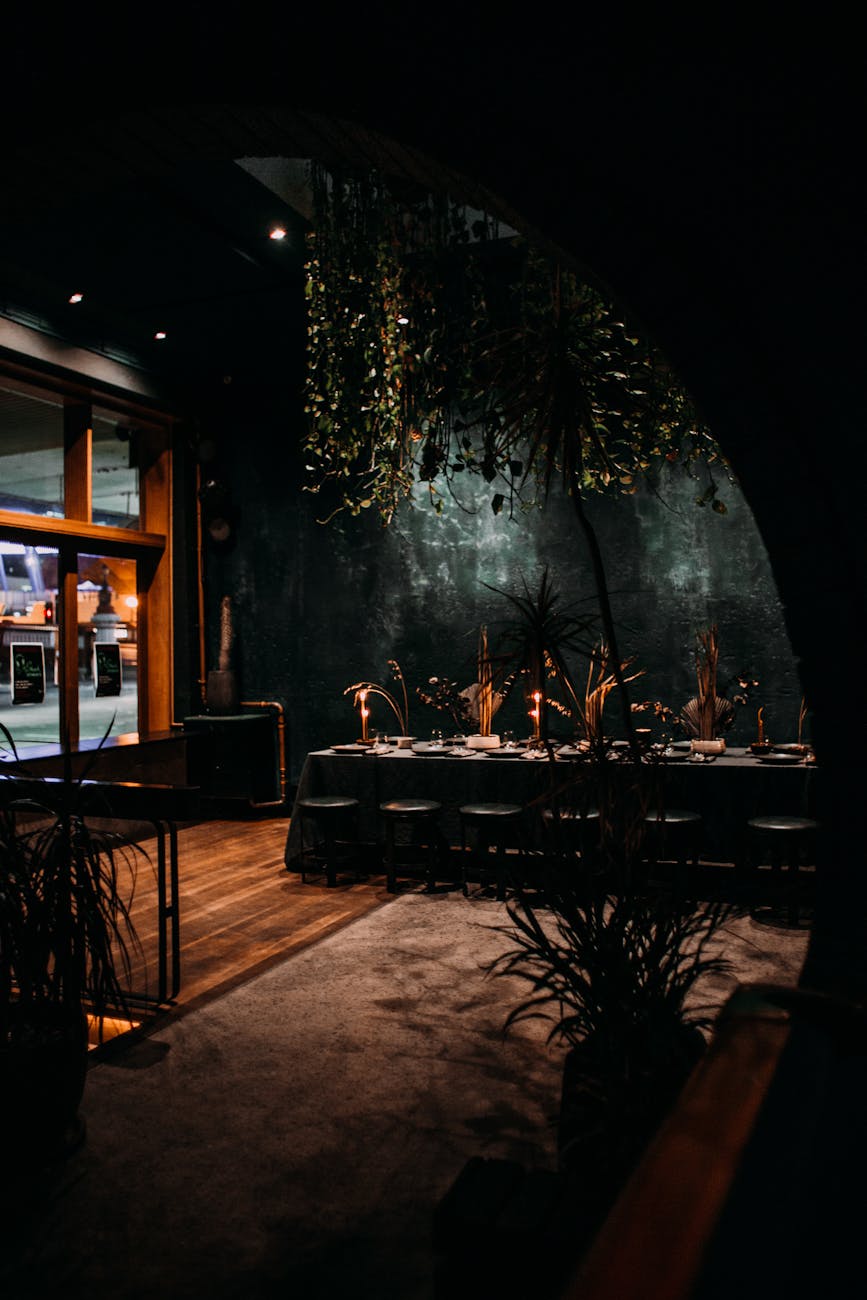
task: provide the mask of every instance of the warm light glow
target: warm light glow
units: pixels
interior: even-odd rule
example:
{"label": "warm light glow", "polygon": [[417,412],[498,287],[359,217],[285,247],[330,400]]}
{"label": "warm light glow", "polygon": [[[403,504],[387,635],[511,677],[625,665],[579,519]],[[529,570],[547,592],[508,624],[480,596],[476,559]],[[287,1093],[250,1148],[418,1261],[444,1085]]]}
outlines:
{"label": "warm light glow", "polygon": [[366,705],[367,690],[360,690],[358,695],[362,728],[362,741],[368,741],[368,726],[369,710]]}
{"label": "warm light glow", "polygon": [[534,739],[540,739],[541,709],[541,703],[542,695],[540,691],[535,691],[532,696],[534,703],[534,708],[529,711],[529,715],[533,721]]}
{"label": "warm light glow", "polygon": [[142,1022],[138,1020],[124,1018],[98,1017],[88,1013],[87,1017],[88,1027],[88,1049],[92,1050],[104,1042],[139,1028]]}
{"label": "warm light glow", "polygon": [[285,228],[279,225],[272,227],[269,233],[269,237],[273,240],[278,241],[283,240],[286,236],[287,232]]}
{"label": "warm light glow", "polygon": [[79,292],[75,292],[70,295],[68,302],[71,304],[75,304],[80,303],[83,299],[83,294]]}
{"label": "warm light glow", "polygon": [[137,608],[138,604],[138,600],[136,596],[130,595],[125,598],[125,603],[128,608],[133,609]]}

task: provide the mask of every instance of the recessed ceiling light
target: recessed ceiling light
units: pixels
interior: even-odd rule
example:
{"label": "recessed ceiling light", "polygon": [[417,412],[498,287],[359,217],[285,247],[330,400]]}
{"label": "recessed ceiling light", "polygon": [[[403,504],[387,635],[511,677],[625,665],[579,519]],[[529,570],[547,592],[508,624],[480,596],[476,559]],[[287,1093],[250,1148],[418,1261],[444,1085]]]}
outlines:
{"label": "recessed ceiling light", "polygon": [[283,240],[287,234],[285,227],[278,225],[274,225],[269,232],[269,237],[273,240],[278,241]]}
{"label": "recessed ceiling light", "polygon": [[157,330],[154,334],[154,339],[160,341],[164,340],[167,336],[165,331],[161,330]]}
{"label": "recessed ceiling light", "polygon": [[83,299],[83,294],[80,292],[73,292],[69,297],[68,302],[71,304],[75,304],[80,303]]}

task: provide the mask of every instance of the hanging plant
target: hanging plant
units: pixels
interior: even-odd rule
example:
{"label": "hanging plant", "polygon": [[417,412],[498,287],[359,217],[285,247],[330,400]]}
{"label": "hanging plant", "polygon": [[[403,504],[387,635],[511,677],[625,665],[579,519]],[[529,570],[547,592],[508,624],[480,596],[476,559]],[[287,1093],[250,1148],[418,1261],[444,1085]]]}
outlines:
{"label": "hanging plant", "polygon": [[307,267],[308,338],[306,408],[309,419],[304,449],[310,490],[331,495],[330,511],[376,509],[385,524],[421,482],[438,512],[449,495],[459,499],[462,474],[480,474],[492,487],[490,506],[495,513],[533,504],[555,475],[565,475],[570,490],[627,494],[665,465],[678,465],[694,476],[701,465],[708,476],[695,500],[724,513],[711,467],[717,463],[728,473],[718,448],[660,354],[600,294],[567,269],[520,238],[499,238],[496,223],[441,195],[398,196],[376,172],[329,172],[315,164],[310,173],[314,212]]}

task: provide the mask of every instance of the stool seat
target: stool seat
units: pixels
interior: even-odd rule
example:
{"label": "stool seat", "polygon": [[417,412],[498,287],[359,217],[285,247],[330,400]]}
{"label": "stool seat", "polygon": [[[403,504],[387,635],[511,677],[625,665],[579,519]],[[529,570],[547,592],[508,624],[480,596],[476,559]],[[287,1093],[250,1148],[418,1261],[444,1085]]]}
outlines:
{"label": "stool seat", "polygon": [[747,824],[751,829],[776,833],[800,833],[812,831],[818,829],[818,822],[806,817],[782,815],[767,815],[749,819]]}
{"label": "stool seat", "polygon": [[328,795],[330,796],[309,796],[298,800],[298,807],[312,812],[316,811],[341,810],[350,810],[359,806],[359,800],[353,797]]}
{"label": "stool seat", "polygon": [[522,805],[503,803],[489,802],[464,805],[459,810],[460,816],[473,819],[495,819],[516,817],[523,813]]}
{"label": "stool seat", "polygon": [[645,822],[653,825],[678,827],[685,826],[697,826],[702,820],[700,813],[682,809],[668,809],[658,810],[645,815]]}
{"label": "stool seat", "polygon": [[411,817],[415,815],[426,815],[440,811],[441,803],[432,800],[407,798],[389,800],[380,804],[380,811],[387,816],[392,815],[403,817]]}

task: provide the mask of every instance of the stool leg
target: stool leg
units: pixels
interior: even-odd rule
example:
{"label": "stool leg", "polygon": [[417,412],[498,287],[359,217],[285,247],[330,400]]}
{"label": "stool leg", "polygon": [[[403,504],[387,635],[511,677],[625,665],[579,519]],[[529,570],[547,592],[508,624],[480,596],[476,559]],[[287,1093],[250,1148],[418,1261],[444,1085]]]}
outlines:
{"label": "stool leg", "polygon": [[393,822],[390,818],[386,824],[385,848],[386,880],[387,893],[396,893],[395,831]]}
{"label": "stool leg", "polygon": [[467,835],[466,826],[462,824],[461,831],[461,847],[462,851],[461,858],[461,883],[462,893],[464,897],[468,897],[467,852]]}
{"label": "stool leg", "polygon": [[427,828],[427,833],[428,841],[427,846],[428,868],[426,887],[426,891],[430,893],[434,892],[437,873],[437,861],[438,853],[436,841],[435,827],[431,821]]}
{"label": "stool leg", "polygon": [[502,837],[496,847],[496,897],[497,901],[504,901],[506,896],[506,851],[505,842]]}
{"label": "stool leg", "polygon": [[326,824],[324,844],[326,882],[329,888],[335,888],[337,883],[335,835],[331,826]]}

